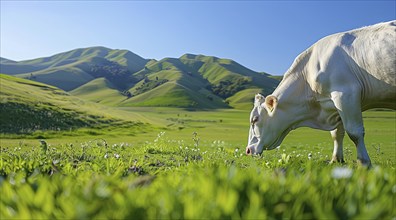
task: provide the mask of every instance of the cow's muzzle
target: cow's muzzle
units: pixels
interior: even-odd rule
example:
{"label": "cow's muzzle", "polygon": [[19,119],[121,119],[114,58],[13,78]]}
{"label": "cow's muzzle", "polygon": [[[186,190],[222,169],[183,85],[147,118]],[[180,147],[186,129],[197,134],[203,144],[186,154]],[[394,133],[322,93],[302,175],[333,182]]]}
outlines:
{"label": "cow's muzzle", "polygon": [[250,155],[252,151],[251,151],[249,147],[246,147],[246,154],[249,155]]}
{"label": "cow's muzzle", "polygon": [[256,142],[256,144],[252,144],[246,147],[246,154],[248,155],[252,155],[257,154],[257,149],[256,151],[257,144]]}

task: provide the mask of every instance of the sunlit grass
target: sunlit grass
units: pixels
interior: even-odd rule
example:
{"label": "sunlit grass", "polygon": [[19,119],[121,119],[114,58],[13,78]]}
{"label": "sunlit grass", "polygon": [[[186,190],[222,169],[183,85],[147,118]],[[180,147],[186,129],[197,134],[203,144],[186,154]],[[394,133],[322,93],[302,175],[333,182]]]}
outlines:
{"label": "sunlit grass", "polygon": [[396,182],[394,173],[396,165],[394,161],[379,162],[370,170],[359,168],[352,160],[346,164],[327,165],[327,154],[320,150],[304,149],[290,152],[280,149],[260,157],[245,156],[243,149],[230,147],[225,141],[215,141],[208,145],[202,145],[199,133],[192,134],[190,140],[175,140],[168,138],[166,132],[160,132],[156,138],[142,145],[135,145],[128,143],[109,144],[104,138],[76,144],[69,143],[54,145],[43,143],[35,145],[1,149],[0,171],[1,197],[1,218],[115,218],[119,219],[132,218],[148,219],[159,218],[267,218],[271,219],[286,218],[298,219],[305,218],[355,218],[368,217],[375,219],[389,219],[395,216],[394,200]]}

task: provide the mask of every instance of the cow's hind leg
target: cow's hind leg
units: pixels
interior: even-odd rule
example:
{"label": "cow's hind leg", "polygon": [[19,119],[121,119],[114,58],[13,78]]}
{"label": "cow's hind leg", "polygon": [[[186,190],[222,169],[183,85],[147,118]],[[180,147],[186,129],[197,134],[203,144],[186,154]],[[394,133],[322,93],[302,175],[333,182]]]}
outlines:
{"label": "cow's hind leg", "polygon": [[329,162],[332,163],[339,162],[344,163],[343,150],[343,140],[345,135],[345,131],[342,123],[340,123],[335,130],[331,131],[331,136],[334,142],[334,148],[332,158],[333,159]]}
{"label": "cow's hind leg", "polygon": [[366,166],[370,166],[371,162],[366,149],[364,141],[364,131],[363,120],[361,111],[360,96],[360,92],[354,91],[343,92],[333,92],[331,95],[335,105],[337,108],[341,117],[344,127],[345,131],[356,146],[357,150],[357,157],[358,163]]}

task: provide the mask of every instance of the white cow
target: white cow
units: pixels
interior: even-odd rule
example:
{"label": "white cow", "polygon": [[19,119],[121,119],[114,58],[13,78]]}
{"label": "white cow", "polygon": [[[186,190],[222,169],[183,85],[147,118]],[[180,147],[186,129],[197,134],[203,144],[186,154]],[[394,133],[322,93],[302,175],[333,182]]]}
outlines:
{"label": "white cow", "polygon": [[356,145],[358,162],[364,165],[370,166],[371,162],[364,143],[364,130],[361,112],[372,108],[387,108],[396,109],[396,85],[395,81],[396,67],[396,20],[325,37],[299,55],[285,74],[283,79],[272,95],[264,97],[258,93],[255,97],[254,107],[250,115],[251,127],[249,133],[248,145],[246,149],[246,154],[261,154],[264,149],[268,150],[276,148],[290,131],[299,127],[308,127],[331,131],[331,135],[334,141],[334,147],[332,162],[343,161],[343,140],[345,131]]}

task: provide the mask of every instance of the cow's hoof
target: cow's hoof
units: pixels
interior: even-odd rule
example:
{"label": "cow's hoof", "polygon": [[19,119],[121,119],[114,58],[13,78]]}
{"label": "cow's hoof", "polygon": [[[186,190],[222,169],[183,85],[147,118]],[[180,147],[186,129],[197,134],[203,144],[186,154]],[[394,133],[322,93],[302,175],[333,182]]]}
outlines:
{"label": "cow's hoof", "polygon": [[345,162],[343,158],[338,159],[337,157],[333,157],[331,161],[330,160],[329,164],[333,164],[338,163],[344,164]]}
{"label": "cow's hoof", "polygon": [[357,163],[359,167],[368,168],[368,169],[372,168],[372,165],[370,160],[363,160],[359,159],[358,158]]}

